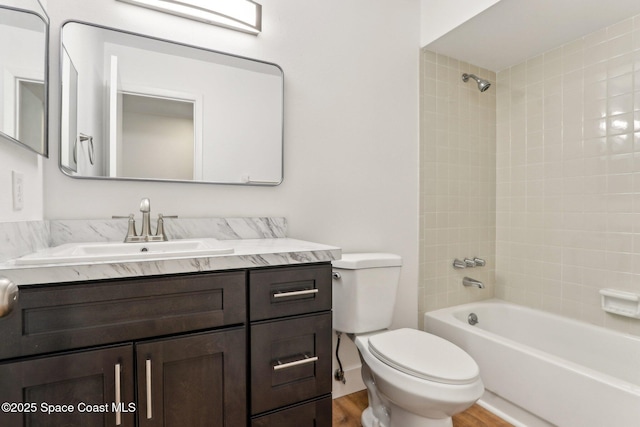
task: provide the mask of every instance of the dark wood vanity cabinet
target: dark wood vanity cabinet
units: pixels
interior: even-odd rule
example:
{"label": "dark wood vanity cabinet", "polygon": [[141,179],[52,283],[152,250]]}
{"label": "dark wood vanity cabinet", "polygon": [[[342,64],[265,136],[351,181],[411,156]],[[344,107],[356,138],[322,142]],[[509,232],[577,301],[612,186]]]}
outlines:
{"label": "dark wood vanity cabinet", "polygon": [[330,263],[299,266],[138,278],[22,287],[15,310],[0,320],[0,403],[7,402],[11,405],[0,410],[0,426],[37,426],[216,427],[331,427],[331,274]]}
{"label": "dark wood vanity cabinet", "polygon": [[252,427],[331,427],[331,365],[332,361],[331,346],[331,265],[314,266],[250,271],[250,331],[251,401]]}
{"label": "dark wood vanity cabinet", "polygon": [[[0,319],[0,334],[3,338],[0,349],[0,402],[16,403],[9,411],[0,411],[0,426],[76,426],[80,427],[105,426],[214,426],[245,427],[247,422],[246,387],[246,305],[247,271],[140,278],[24,287],[20,289],[17,306],[8,316]],[[50,415],[43,405],[54,405]]]}

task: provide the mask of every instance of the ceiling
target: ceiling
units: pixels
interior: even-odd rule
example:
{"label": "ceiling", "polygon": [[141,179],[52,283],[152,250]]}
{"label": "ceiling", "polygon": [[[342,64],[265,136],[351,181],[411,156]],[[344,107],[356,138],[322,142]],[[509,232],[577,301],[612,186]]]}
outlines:
{"label": "ceiling", "polygon": [[[428,49],[495,71],[499,71],[529,58],[640,13],[640,0],[502,0],[495,4],[438,39],[427,45]],[[640,30],[640,21],[635,27]]]}

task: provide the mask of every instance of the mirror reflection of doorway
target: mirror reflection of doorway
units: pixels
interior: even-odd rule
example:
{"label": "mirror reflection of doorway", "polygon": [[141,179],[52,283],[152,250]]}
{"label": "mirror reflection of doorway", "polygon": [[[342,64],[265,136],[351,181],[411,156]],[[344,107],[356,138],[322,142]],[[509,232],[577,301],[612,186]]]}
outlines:
{"label": "mirror reflection of doorway", "polygon": [[121,155],[118,156],[122,166],[121,176],[145,178],[152,176],[158,179],[185,180],[192,180],[194,176],[194,102],[182,100],[122,92],[122,122]]}
{"label": "mirror reflection of doorway", "polygon": [[16,125],[17,133],[17,139],[37,152],[42,152],[44,142],[44,130],[45,86],[43,82],[23,79],[17,79],[16,85],[17,89]]}

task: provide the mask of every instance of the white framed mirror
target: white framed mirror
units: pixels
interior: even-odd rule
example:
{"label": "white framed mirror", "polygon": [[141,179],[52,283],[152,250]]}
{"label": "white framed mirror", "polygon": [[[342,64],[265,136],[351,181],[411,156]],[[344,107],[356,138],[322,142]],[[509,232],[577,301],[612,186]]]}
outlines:
{"label": "white framed mirror", "polygon": [[81,22],[69,21],[62,26],[61,71],[61,85],[62,89],[60,167],[65,174],[77,178],[144,180],[249,185],[277,185],[283,180],[283,128],[284,76],[281,68],[275,64],[190,46]]}
{"label": "white framed mirror", "polygon": [[48,54],[48,33],[49,19],[39,2],[23,0],[22,2],[3,2],[0,6],[0,87],[0,139],[14,143],[44,156],[48,156],[47,130]]}

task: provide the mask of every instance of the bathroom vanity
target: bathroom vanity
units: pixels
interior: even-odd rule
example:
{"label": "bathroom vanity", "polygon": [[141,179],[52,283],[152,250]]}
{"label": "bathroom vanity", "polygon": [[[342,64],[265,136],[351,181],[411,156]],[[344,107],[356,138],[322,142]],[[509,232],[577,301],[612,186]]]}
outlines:
{"label": "bathroom vanity", "polygon": [[[259,239],[250,255],[249,241],[233,241],[234,253],[204,258],[60,266],[0,270],[19,285],[19,298],[12,311],[0,320],[2,342],[0,349],[0,402],[10,402],[0,413],[0,425],[29,426],[73,425],[78,426],[233,426],[270,427],[331,426],[331,259],[340,257],[340,249],[289,239]],[[111,277],[90,279],[91,274]],[[278,246],[296,249],[279,251]],[[152,269],[154,274],[137,274]],[[36,278],[50,276],[49,282]]]}

